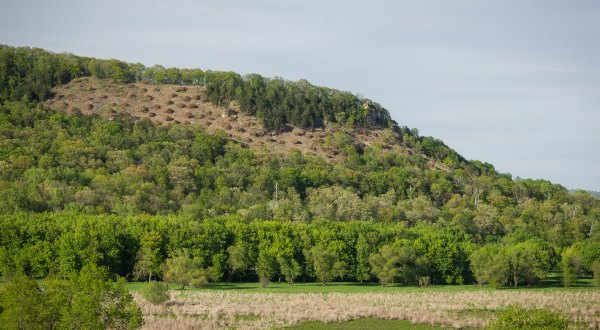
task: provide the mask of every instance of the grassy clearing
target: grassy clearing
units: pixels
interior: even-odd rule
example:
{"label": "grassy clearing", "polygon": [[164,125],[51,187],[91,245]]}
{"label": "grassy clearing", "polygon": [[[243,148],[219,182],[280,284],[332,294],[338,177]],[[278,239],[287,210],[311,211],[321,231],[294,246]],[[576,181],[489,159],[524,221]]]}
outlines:
{"label": "grassy clearing", "polygon": [[340,329],[349,330],[377,329],[384,330],[402,330],[406,329],[417,330],[430,330],[447,329],[440,326],[417,324],[413,324],[408,321],[402,320],[384,320],[372,318],[364,318],[355,320],[335,323],[326,323],[318,321],[312,321],[303,323],[298,325],[285,328],[285,329],[302,330],[336,330]]}

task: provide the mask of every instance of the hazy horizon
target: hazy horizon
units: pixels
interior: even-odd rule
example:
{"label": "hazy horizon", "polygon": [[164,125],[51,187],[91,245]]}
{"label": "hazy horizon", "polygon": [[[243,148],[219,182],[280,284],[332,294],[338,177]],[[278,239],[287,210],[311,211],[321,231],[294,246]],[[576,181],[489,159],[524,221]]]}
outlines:
{"label": "hazy horizon", "polygon": [[505,1],[501,2],[466,0],[454,2],[428,1],[370,2],[368,6],[357,1],[343,1],[288,3],[276,1],[220,1],[183,1],[177,4],[111,1],[88,4],[75,1],[10,1],[0,4],[0,43],[16,46],[29,46],[99,58],[111,58],[144,64],[235,71],[243,74],[256,73],[269,77],[278,76],[291,80],[306,79],[315,84],[345,90],[368,97],[386,107],[399,125],[417,128],[421,134],[439,138],[466,158],[491,163],[501,172],[525,178],[546,179],[573,189],[577,188],[600,191],[600,153],[595,145],[600,141],[600,65],[600,3],[592,1],[565,3],[558,1]]}

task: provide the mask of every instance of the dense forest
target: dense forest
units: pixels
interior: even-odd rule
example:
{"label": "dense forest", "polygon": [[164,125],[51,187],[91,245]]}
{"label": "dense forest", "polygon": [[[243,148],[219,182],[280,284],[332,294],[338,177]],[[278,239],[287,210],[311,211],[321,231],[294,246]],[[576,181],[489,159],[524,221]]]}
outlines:
{"label": "dense forest", "polygon": [[[416,129],[400,128],[379,104],[347,93],[299,82],[193,69],[171,69],[52,53],[38,49],[0,46],[0,271],[5,275],[21,273],[36,277],[71,274],[90,264],[104,267],[112,274],[134,279],[163,279],[194,286],[207,281],[316,281],[339,280],[393,282],[416,284],[473,283],[500,285],[536,285],[549,271],[561,269],[565,285],[572,285],[577,277],[600,273],[600,201],[584,191],[570,192],[562,186],[543,180],[519,179],[497,172],[491,164],[466,160],[437,139],[419,136]],[[211,102],[224,106],[235,100],[244,112],[258,117],[266,129],[277,132],[289,125],[311,128],[336,123],[350,127],[391,127],[413,154],[395,153],[378,144],[357,150],[341,137],[335,147],[343,149],[344,160],[334,161],[292,150],[288,155],[275,155],[248,148],[222,134],[208,134],[203,127],[192,125],[155,126],[151,121],[119,118],[109,121],[99,117],[53,112],[39,102],[52,95],[52,87],[85,75],[127,83],[141,81],[156,84],[195,84],[205,86]],[[441,168],[432,166],[430,160],[445,165]]]}

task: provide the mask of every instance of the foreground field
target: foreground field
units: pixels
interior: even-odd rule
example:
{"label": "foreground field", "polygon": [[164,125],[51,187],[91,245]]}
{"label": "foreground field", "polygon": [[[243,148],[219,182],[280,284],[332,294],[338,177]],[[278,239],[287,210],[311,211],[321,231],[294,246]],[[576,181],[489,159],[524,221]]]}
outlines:
{"label": "foreground field", "polygon": [[[259,293],[240,290],[213,290],[185,291],[175,290],[171,292],[172,298],[168,303],[157,306],[149,304],[136,294],[136,299],[143,311],[145,322],[144,329],[178,329],[201,328],[205,329],[231,327],[240,328],[277,328],[298,325],[308,322],[341,322],[358,319],[367,318],[386,320],[404,320],[417,324],[425,324],[459,328],[471,327],[478,328],[487,326],[496,316],[495,312],[513,304],[518,304],[527,309],[546,309],[566,314],[574,325],[581,328],[600,328],[600,290],[484,290],[462,291],[436,290],[414,291],[398,291],[367,293],[349,293],[339,292],[317,293],[300,292],[283,294],[270,292]],[[316,325],[321,323],[308,323]]]}

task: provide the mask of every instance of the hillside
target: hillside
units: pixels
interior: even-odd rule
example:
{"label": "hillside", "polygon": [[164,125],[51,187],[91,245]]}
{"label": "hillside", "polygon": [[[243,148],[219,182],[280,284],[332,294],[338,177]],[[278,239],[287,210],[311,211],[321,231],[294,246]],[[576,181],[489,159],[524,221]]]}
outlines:
{"label": "hillside", "polygon": [[[582,190],[571,194],[563,186],[544,180],[514,179],[508,174],[498,173],[491,164],[466,160],[438,139],[420,136],[417,130],[399,126],[379,103],[349,93],[298,81],[207,70],[154,67],[47,52],[43,50],[0,46],[0,247],[0,270],[4,274],[22,272],[36,277],[77,272],[87,263],[105,267],[110,273],[135,278],[169,278],[165,267],[176,259],[194,267],[199,282],[228,280],[268,282],[274,278],[325,282],[335,279],[406,283],[492,283],[496,285],[537,285],[551,269],[561,268],[569,281],[583,274],[591,274],[600,255],[600,202]],[[330,263],[330,271],[321,273],[323,260]]]}
{"label": "hillside", "polygon": [[401,136],[390,128],[371,128],[351,127],[332,124],[322,128],[306,128],[290,126],[288,130],[277,133],[266,131],[256,117],[241,111],[237,101],[231,101],[225,106],[218,106],[209,101],[206,88],[202,86],[186,85],[153,85],[145,83],[123,83],[86,77],[75,79],[69,83],[55,87],[51,92],[52,97],[44,104],[57,111],[80,112],[86,115],[98,115],[113,121],[115,117],[128,117],[135,121],[148,119],[158,126],[177,124],[199,124],[212,134],[222,130],[230,138],[252,148],[263,149],[284,155],[294,148],[306,154],[320,155],[329,159],[340,158],[340,151],[332,140],[335,133],[339,134],[358,150],[364,150],[365,147],[379,144],[389,151],[411,153],[410,149],[401,146]]}

